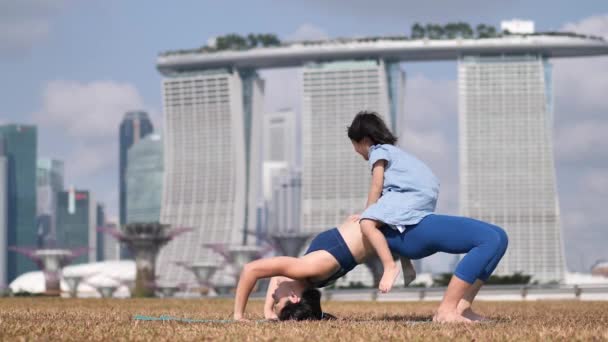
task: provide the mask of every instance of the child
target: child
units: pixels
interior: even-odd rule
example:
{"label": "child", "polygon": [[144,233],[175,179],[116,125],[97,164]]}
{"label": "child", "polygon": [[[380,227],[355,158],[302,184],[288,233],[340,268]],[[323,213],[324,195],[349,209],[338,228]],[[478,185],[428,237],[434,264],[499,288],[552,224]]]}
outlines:
{"label": "child", "polygon": [[[384,293],[389,292],[399,274],[400,270],[392,256],[385,238],[379,228],[386,225],[403,233],[408,226],[417,224],[426,216],[434,212],[438,195],[439,183],[437,179],[426,165],[414,157],[395,146],[397,139],[390,131],[382,120],[376,113],[363,111],[357,114],[348,130],[348,135],[354,147],[355,151],[368,161],[372,171],[372,179],[367,202],[366,209],[362,214],[360,223],[363,235],[368,239],[381,261],[384,269],[383,275],[379,284],[379,290]],[[402,258],[402,265],[407,286],[409,273],[414,271],[409,259]]]}

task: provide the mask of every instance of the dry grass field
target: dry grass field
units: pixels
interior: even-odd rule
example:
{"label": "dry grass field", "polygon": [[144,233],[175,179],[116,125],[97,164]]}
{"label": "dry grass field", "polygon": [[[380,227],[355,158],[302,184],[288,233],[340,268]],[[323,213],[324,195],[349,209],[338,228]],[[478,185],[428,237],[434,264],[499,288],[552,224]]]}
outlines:
{"label": "dry grass field", "polygon": [[[310,322],[222,323],[192,323],[133,321],[133,315],[140,314],[159,316],[166,315],[196,319],[227,319],[231,317],[232,301],[228,300],[135,299],[131,300],[110,299],[6,298],[0,300],[0,341],[52,340],[141,341],[215,340],[248,341],[271,340],[303,341],[349,341],[430,340],[494,341],[563,340],[608,340],[608,302],[549,301],[545,302],[480,302],[478,307],[480,312],[492,318],[493,322],[474,325],[441,325],[428,322],[437,303],[344,303],[332,302],[324,304],[324,310],[340,317],[337,321]],[[260,318],[261,302],[251,302],[248,308],[249,317],[253,319]]]}

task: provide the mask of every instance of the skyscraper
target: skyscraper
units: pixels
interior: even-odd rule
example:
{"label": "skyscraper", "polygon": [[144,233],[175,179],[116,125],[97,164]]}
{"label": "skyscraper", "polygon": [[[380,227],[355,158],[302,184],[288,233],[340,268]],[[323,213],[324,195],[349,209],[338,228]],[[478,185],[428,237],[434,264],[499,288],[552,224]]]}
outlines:
{"label": "skyscraper", "polygon": [[96,204],[89,191],[75,190],[73,188],[67,191],[58,192],[57,203],[56,223],[57,231],[57,243],[60,248],[74,249],[75,248],[88,247],[89,250],[87,254],[76,259],[73,263],[78,263],[93,262],[97,261],[97,209]]}
{"label": "skyscraper", "polygon": [[294,111],[288,109],[264,114],[263,137],[263,157],[264,161],[284,161],[291,165],[296,164],[296,119]]}
{"label": "skyscraper", "polygon": [[[146,112],[138,111],[132,111],[126,113],[120,125],[119,140],[119,216],[119,224],[125,224],[127,215],[127,204],[126,172],[128,164],[127,156],[128,150],[132,145],[147,135],[153,132],[153,125]],[[121,258],[129,258],[128,250],[121,248]]]}
{"label": "skyscraper", "polygon": [[37,244],[38,248],[53,247],[56,241],[55,217],[57,193],[63,190],[64,186],[64,165],[62,161],[50,159],[39,159],[37,162],[37,211]]}
{"label": "skyscraper", "polygon": [[159,222],[162,192],[163,170],[163,149],[161,137],[156,134],[151,134],[133,145],[128,152],[128,165],[126,174],[127,192],[127,223],[146,222]]}
{"label": "skyscraper", "polygon": [[[402,112],[405,77],[398,64],[374,60],[367,61],[349,61],[307,65],[302,69],[303,91],[302,109],[303,143],[302,172],[302,231],[315,232],[337,225],[349,215],[362,212],[365,207],[371,174],[370,169],[365,161],[355,152],[349,139],[346,134],[346,129],[356,114],[362,110],[377,111],[394,133],[398,134],[396,129]],[[371,284],[372,280],[371,275],[365,275],[365,271],[358,270],[347,276],[343,281],[361,281]]]}
{"label": "skyscraper", "polygon": [[126,223],[126,218],[127,214],[126,210],[126,199],[127,193],[125,176],[128,165],[127,153],[130,147],[147,135],[153,132],[153,125],[146,112],[138,111],[132,111],[126,113],[120,125],[120,133],[119,156],[120,154],[119,167],[120,195],[120,203],[119,214],[120,224]]}
{"label": "skyscraper", "polygon": [[[7,159],[8,173],[7,215],[8,219],[7,227],[7,246],[32,247],[36,246],[36,171],[37,149],[37,127],[28,125],[11,124],[0,126],[0,140],[3,140],[5,155]],[[36,269],[36,265],[25,257],[17,253],[9,252],[7,258],[7,279],[9,283],[22,273]]]}
{"label": "skyscraper", "polygon": [[200,246],[204,243],[241,244],[254,244],[256,239],[246,237],[245,230],[255,231],[257,213],[256,202],[259,189],[260,167],[263,82],[253,70],[227,70],[221,69],[169,75],[163,81],[165,124],[164,149],[165,154],[163,192],[161,210],[161,222],[179,226],[192,227],[194,231],[177,238],[161,251],[159,258],[159,274],[167,280],[179,282],[193,280],[193,276],[182,268],[174,265],[175,260],[188,262],[222,260],[214,253]]}
{"label": "skyscraper", "polygon": [[8,197],[8,161],[5,155],[2,139],[0,139],[0,288],[8,286],[7,277],[7,255],[8,249],[7,241],[8,215],[7,211],[8,205],[7,201]]}
{"label": "skyscraper", "polygon": [[460,194],[461,214],[473,217],[502,226],[509,235],[509,247],[497,270],[499,274],[522,272],[542,281],[561,280],[565,271],[552,143],[553,108],[551,66],[542,55],[504,55],[491,57],[465,56],[459,62]]}
{"label": "skyscraper", "polygon": [[[96,261],[102,261],[106,260],[105,251],[106,250],[105,245],[106,240],[105,239],[105,235],[103,232],[97,231],[96,234],[97,235],[96,240]],[[105,227],[106,223],[105,210],[105,206],[99,202],[96,206],[96,228]]]}

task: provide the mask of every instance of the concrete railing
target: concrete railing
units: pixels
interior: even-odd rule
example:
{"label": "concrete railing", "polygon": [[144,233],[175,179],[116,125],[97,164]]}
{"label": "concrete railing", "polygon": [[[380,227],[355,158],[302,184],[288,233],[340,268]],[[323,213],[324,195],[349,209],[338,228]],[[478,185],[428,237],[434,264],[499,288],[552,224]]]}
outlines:
{"label": "concrete railing", "polygon": [[[483,287],[477,297],[477,300],[504,301],[564,300],[608,300],[608,284],[604,285],[556,285],[552,286],[544,285],[489,285]],[[332,289],[323,291],[323,299],[327,301],[440,301],[446,288],[444,287],[431,287],[429,288],[401,288],[393,289],[389,294],[381,294],[375,289],[368,288],[362,289]]]}

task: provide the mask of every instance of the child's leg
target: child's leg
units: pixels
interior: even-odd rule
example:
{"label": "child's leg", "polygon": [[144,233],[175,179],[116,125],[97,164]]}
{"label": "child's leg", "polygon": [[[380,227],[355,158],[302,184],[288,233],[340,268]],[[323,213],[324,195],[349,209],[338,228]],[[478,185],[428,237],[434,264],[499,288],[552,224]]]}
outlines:
{"label": "child's leg", "polygon": [[363,234],[369,241],[376,252],[383,265],[384,272],[379,285],[380,291],[385,293],[390,291],[400,272],[400,268],[394,260],[385,237],[379,229],[383,223],[367,219],[365,219],[360,222],[361,229]]}

